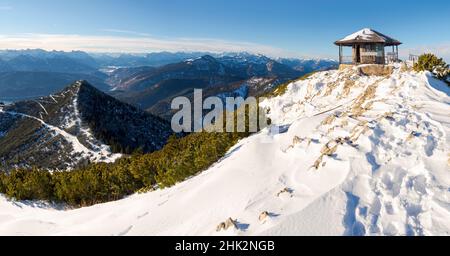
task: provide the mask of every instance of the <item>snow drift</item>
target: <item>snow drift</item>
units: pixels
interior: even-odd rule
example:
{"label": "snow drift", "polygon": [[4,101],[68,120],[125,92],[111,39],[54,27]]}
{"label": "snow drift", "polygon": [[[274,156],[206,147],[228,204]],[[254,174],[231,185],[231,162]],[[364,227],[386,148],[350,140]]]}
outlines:
{"label": "snow drift", "polygon": [[386,77],[363,76],[354,69],[320,72],[305,80],[292,83],[284,95],[263,102],[273,123],[281,128],[282,133],[276,135],[270,128],[241,141],[219,162],[203,173],[171,188],[132,196],[120,201],[74,210],[62,210],[25,203],[10,202],[0,197],[0,234],[7,235],[260,235],[450,235],[450,221],[450,90],[445,84],[432,78],[431,74],[402,71],[396,66],[394,74]]}

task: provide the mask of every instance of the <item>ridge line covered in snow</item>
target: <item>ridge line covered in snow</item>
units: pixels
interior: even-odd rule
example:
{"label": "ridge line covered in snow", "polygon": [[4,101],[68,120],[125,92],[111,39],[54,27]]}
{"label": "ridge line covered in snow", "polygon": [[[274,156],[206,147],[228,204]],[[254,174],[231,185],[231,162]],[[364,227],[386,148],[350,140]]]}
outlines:
{"label": "ridge line covered in snow", "polygon": [[[45,112],[38,112],[40,118],[22,113],[11,111],[6,111],[2,108],[0,108],[0,113],[2,113],[32,119],[40,123],[44,127],[49,130],[55,135],[52,136],[61,136],[72,145],[72,154],[82,154],[76,158],[87,158],[92,161],[97,162],[113,162],[122,156],[122,154],[112,154],[110,147],[96,140],[89,128],[83,127],[80,114],[78,108],[78,92],[81,82],[79,81],[74,84],[74,87],[78,91],[72,91],[62,92],[63,97],[65,93],[72,93],[73,99],[72,103],[68,107],[74,111],[64,111],[70,113],[74,113],[71,115],[65,114],[63,124],[59,127],[48,123],[43,120],[43,114],[48,116],[49,114],[43,103],[50,104],[55,104],[59,102],[54,98],[59,96],[57,95],[51,95],[50,97],[53,102],[46,102],[42,100],[32,100]],[[87,146],[80,142],[79,136],[70,133],[69,130],[74,127],[78,127],[81,134],[86,138],[84,141],[90,145]]]}

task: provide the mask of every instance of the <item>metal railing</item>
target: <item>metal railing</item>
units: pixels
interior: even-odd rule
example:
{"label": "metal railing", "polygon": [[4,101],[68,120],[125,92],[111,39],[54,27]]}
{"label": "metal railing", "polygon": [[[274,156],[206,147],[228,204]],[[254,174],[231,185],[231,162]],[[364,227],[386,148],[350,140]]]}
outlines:
{"label": "metal railing", "polygon": [[385,59],[386,63],[393,63],[398,62],[399,58],[397,53],[395,52],[387,52],[385,56]]}
{"label": "metal railing", "polygon": [[420,55],[417,55],[409,54],[409,61],[413,63],[414,63],[418,62],[419,56]]}
{"label": "metal railing", "polygon": [[[399,61],[399,57],[397,53],[395,52],[389,52],[385,53],[385,63],[394,63]],[[354,56],[340,56],[340,64],[354,64],[353,57]],[[365,53],[360,56],[363,57],[367,58],[372,57],[377,58],[381,58],[383,57],[378,55],[380,54],[376,52],[365,52]],[[415,56],[414,60],[417,61],[418,57],[417,55],[417,59]],[[410,60],[411,62],[411,58],[410,56]]]}
{"label": "metal railing", "polygon": [[341,56],[340,59],[340,64],[353,64],[353,56]]}

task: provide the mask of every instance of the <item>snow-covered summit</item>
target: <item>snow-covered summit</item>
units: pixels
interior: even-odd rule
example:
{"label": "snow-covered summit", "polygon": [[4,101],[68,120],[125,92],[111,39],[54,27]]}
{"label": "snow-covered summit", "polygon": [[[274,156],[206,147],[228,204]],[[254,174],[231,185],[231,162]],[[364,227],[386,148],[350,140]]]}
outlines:
{"label": "snow-covered summit", "polygon": [[272,133],[273,129],[266,129],[238,143],[225,158],[201,174],[171,188],[132,196],[123,200],[81,209],[64,211],[36,208],[20,203],[11,203],[0,197],[0,234],[93,235],[446,235],[450,234],[450,116],[450,90],[443,82],[433,79],[431,74],[402,71],[397,66],[392,76],[382,77],[361,75],[354,69],[319,72],[307,79],[289,84],[286,94],[264,101],[263,106],[269,109],[271,121],[282,129],[280,134]]}

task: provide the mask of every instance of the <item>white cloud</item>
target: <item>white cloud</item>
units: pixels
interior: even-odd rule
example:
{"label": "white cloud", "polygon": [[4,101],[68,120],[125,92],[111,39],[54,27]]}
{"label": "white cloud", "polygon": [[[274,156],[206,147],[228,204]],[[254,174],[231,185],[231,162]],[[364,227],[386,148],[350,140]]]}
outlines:
{"label": "white cloud", "polygon": [[[31,34],[9,35],[0,35],[0,49],[16,49],[39,48],[47,50],[60,50],[64,51],[79,50],[91,52],[120,52],[139,53],[161,51],[168,51],[172,52],[179,51],[199,51],[218,52],[245,51],[253,53],[258,53],[273,57],[285,57],[297,55],[296,54],[274,47],[254,43],[242,42],[237,42],[215,39],[193,39],[189,38],[161,39],[149,36],[139,33],[140,36],[94,36],[61,34]],[[133,34],[137,32],[131,31],[109,29],[109,32]]]}

